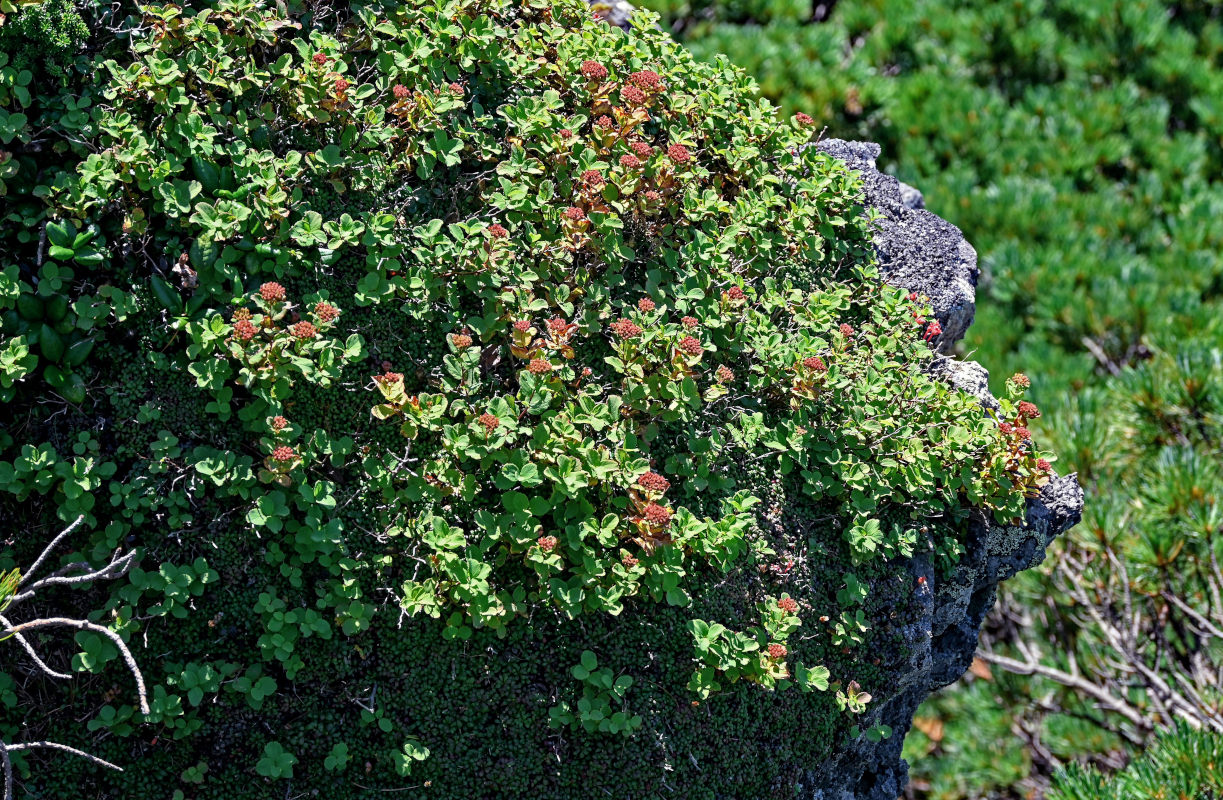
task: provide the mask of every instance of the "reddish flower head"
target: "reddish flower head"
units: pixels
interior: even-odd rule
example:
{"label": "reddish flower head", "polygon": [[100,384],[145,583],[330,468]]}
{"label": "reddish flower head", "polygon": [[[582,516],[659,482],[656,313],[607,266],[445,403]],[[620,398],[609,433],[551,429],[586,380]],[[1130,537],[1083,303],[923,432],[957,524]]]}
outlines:
{"label": "reddish flower head", "polygon": [[315,314],[321,322],[327,323],[333,321],[339,316],[340,312],[338,308],[324,301],[320,301],[315,304],[313,309]]}
{"label": "reddish flower head", "polygon": [[1018,412],[1020,416],[1029,419],[1035,419],[1040,417],[1041,413],[1035,404],[1028,401],[1021,401],[1018,405]]}
{"label": "reddish flower head", "polygon": [[558,133],[559,138],[564,141],[567,141],[573,137],[573,132],[569,129],[561,129]]}
{"label": "reddish flower head", "polygon": [[405,86],[401,84],[396,84],[392,89],[393,96],[398,99],[402,100],[408,97],[410,93],[409,89]]}
{"label": "reddish flower head", "polygon": [[670,483],[661,475],[652,471],[649,471],[639,477],[637,481],[638,485],[647,491],[660,494],[666,492],[670,488]]}
{"label": "reddish flower head", "polygon": [[648,313],[654,311],[656,307],[655,301],[648,297],[644,297],[638,300],[637,306],[640,311]]}
{"label": "reddish flower head", "polygon": [[319,52],[313,55],[312,58],[313,62],[317,65],[322,65],[326,64],[330,59],[325,53]]}
{"label": "reddish flower head", "polygon": [[785,645],[778,643],[769,644],[767,651],[770,659],[775,660],[780,660],[785,658],[788,652],[788,651]]}
{"label": "reddish flower head", "polygon": [[594,169],[589,169],[581,173],[580,179],[584,183],[592,188],[599,188],[605,184],[605,179],[599,171]]}
{"label": "reddish flower head", "polygon": [[495,223],[489,226],[489,234],[495,239],[504,239],[509,236],[509,232],[505,227],[498,223]]}
{"label": "reddish flower head", "polygon": [[568,323],[561,317],[554,317],[548,321],[547,326],[550,331],[556,333],[563,332],[568,327]]}
{"label": "reddish flower head", "polygon": [[611,117],[604,115],[600,115],[595,121],[595,126],[604,129],[612,129],[615,124]]}
{"label": "reddish flower head", "polygon": [[1024,373],[1016,373],[1010,380],[1018,386],[1025,388],[1030,387],[1030,380]]}
{"label": "reddish flower head", "polygon": [[469,348],[472,344],[473,340],[471,336],[465,333],[453,334],[451,340],[455,348],[459,350],[463,350]]}
{"label": "reddish flower head", "polygon": [[642,332],[641,328],[629,320],[625,319],[620,319],[609,326],[610,330],[619,337],[625,339],[631,339],[636,337]]}
{"label": "reddish flower head", "polygon": [[1042,458],[1037,460],[1036,467],[1039,471],[1047,473],[1051,470],[1051,465],[1049,461]]}
{"label": "reddish flower head", "polygon": [[639,560],[631,554],[625,553],[622,557],[622,563],[626,568],[631,569],[639,564]]}
{"label": "reddish flower head", "polygon": [[798,610],[798,604],[794,599],[787,597],[778,600],[777,607],[789,614],[795,614]]}
{"label": "reddish flower head", "polygon": [[261,285],[259,292],[262,299],[267,302],[279,302],[285,300],[286,294],[284,287],[280,284],[275,282],[268,282]]}
{"label": "reddish flower head", "polygon": [[548,360],[540,358],[536,358],[529,361],[528,370],[531,374],[538,375],[545,375],[551,373],[553,369],[552,365]]}
{"label": "reddish flower head", "polygon": [[316,327],[311,323],[307,321],[301,321],[289,327],[290,333],[296,338],[304,340],[315,337],[318,333]]}
{"label": "reddish flower head", "polygon": [[448,85],[448,89],[454,94],[460,95],[464,94],[464,89],[462,85],[456,82],[453,82]]}
{"label": "reddish flower head", "polygon": [[1004,434],[1010,434],[1014,431],[1014,426],[1010,423],[1006,422],[999,423],[999,430]]}
{"label": "reddish flower head", "polygon": [[685,336],[679,343],[679,349],[686,354],[693,356],[701,354],[704,350],[699,340],[691,336]]}
{"label": "reddish flower head", "polygon": [[609,75],[607,68],[598,62],[590,60],[582,61],[580,69],[583,76],[590,80],[602,80]]}
{"label": "reddish flower head", "polygon": [[640,167],[641,163],[637,156],[630,154],[624,154],[619,159],[620,166],[626,169],[634,170]]}
{"label": "reddish flower head", "polygon": [[651,204],[657,204],[661,199],[660,193],[654,190],[647,190],[644,195],[646,201]]}
{"label": "reddish flower head", "polygon": [[654,70],[643,70],[631,74],[628,79],[631,84],[643,90],[652,91],[661,90],[662,84],[660,76]]}
{"label": "reddish flower head", "polygon": [[923,338],[928,342],[931,342],[942,334],[943,331],[939,322],[936,320],[931,322],[930,322],[923,334]]}
{"label": "reddish flower head", "polygon": [[848,324],[842,323],[839,328],[841,334],[846,337],[850,337],[853,335],[854,331],[853,327]]}
{"label": "reddish flower head", "polygon": [[667,149],[667,154],[670,159],[677,164],[686,162],[691,159],[691,155],[687,148],[679,144],[672,144]]}
{"label": "reddish flower head", "polygon": [[403,374],[387,371],[383,375],[375,376],[375,380],[384,383],[389,384],[402,383],[404,378]]}
{"label": "reddish flower head", "polygon": [[626,86],[621,91],[621,96],[624,101],[631,105],[643,105],[647,100],[646,94],[642,90],[635,86]]}
{"label": "reddish flower head", "polygon": [[681,318],[681,324],[686,328],[690,330],[697,328],[699,326],[699,322],[696,318],[689,316],[685,316]]}
{"label": "reddish flower head", "polygon": [[827,368],[825,362],[818,356],[810,356],[803,359],[803,366],[808,369],[817,372],[826,372]]}
{"label": "reddish flower head", "polygon": [[1027,441],[1031,439],[1031,432],[1027,427],[1019,426],[1014,427],[1014,434],[1020,441]]}
{"label": "reddish flower head", "polygon": [[746,299],[746,295],[740,287],[734,286],[727,290],[725,294],[728,299],[737,301]]}
{"label": "reddish flower head", "polygon": [[275,431],[281,431],[289,424],[287,419],[283,416],[277,415],[271,420],[271,428]]}
{"label": "reddish flower head", "polygon": [[485,428],[487,433],[490,433],[499,427],[501,422],[497,416],[487,412],[477,417],[477,422]]}
{"label": "reddish flower head", "polygon": [[563,212],[565,217],[570,220],[575,222],[585,220],[586,216],[585,212],[580,207],[569,207]]}
{"label": "reddish flower head", "polygon": [[334,83],[335,92],[338,94],[345,92],[351,85],[349,81],[343,78],[337,78]]}
{"label": "reddish flower head", "polygon": [[517,320],[512,325],[513,329],[519,332],[528,332],[531,327],[531,320]]}
{"label": "reddish flower head", "polygon": [[726,365],[720,365],[715,372],[715,379],[720,383],[724,384],[733,382],[735,375]]}
{"label": "reddish flower head", "polygon": [[554,536],[547,535],[545,536],[541,536],[537,539],[537,543],[541,550],[545,552],[550,552],[558,545],[558,539]]}
{"label": "reddish flower head", "polygon": [[916,302],[918,299],[918,294],[915,292],[910,292],[907,297],[910,302]]}
{"label": "reddish flower head", "polygon": [[234,323],[233,327],[235,335],[243,341],[249,341],[254,337],[257,331],[256,327],[247,319],[240,319]]}
{"label": "reddish flower head", "polygon": [[286,445],[282,445],[275,448],[272,453],[273,460],[282,463],[290,462],[297,456],[292,448]]}
{"label": "reddish flower head", "polygon": [[638,140],[631,143],[630,146],[636,156],[641,159],[646,159],[653,155],[653,149],[648,143]]}
{"label": "reddish flower head", "polygon": [[665,528],[669,523],[671,518],[670,512],[662,506],[656,503],[650,503],[645,508],[642,515],[649,524]]}
{"label": "reddish flower head", "polygon": [[814,119],[802,111],[795,114],[795,119],[797,123],[803,126],[810,126],[814,125]]}

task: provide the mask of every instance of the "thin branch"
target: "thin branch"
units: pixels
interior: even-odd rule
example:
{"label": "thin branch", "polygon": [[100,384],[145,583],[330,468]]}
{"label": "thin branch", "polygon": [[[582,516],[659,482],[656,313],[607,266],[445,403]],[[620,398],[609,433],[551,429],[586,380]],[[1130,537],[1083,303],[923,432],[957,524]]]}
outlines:
{"label": "thin branch", "polygon": [[[68,674],[59,672],[53,669],[42,660],[34,650],[32,646],[24,636],[18,632],[14,632],[13,635],[17,642],[23,646],[29,656],[44,673],[51,677],[55,678],[69,680],[74,676]],[[12,623],[0,614],[0,623],[10,630],[13,628]]]}
{"label": "thin branch", "polygon": [[24,584],[36,571],[60,542],[69,535],[82,523],[85,518],[85,514],[82,514],[66,528],[58,534],[44,550],[24,574],[24,577],[18,582],[18,587]]}

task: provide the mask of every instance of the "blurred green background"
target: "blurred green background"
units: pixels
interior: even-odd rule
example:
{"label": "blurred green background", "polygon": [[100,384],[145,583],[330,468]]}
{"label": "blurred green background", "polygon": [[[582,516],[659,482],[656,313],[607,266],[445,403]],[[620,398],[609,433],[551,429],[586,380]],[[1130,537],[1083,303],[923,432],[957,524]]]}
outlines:
{"label": "blurred green background", "polygon": [[[1032,377],[1031,397],[1045,413],[1033,426],[1040,441],[1060,453],[1059,471],[1077,471],[1088,493],[1084,523],[1054,548],[1046,565],[1009,584],[985,632],[998,653],[1036,642],[1044,664],[1108,668],[1099,633],[1083,626],[1076,606],[1051,579],[1052,567],[1067,547],[1090,560],[1104,548],[1122,555],[1128,587],[1148,600],[1151,632],[1163,638],[1161,588],[1193,603],[1211,603],[1204,566],[1217,558],[1223,528],[1221,458],[1223,395],[1221,296],[1223,286],[1223,3],[1137,0],[726,0],[643,0],[702,59],[724,54],[748,71],[785,113],[807,112],[834,137],[876,140],[883,146],[880,168],[921,189],[928,208],[958,225],[978,250],[983,268],[976,322],[963,344],[964,353],[988,366],[995,392],[1015,370]],[[910,796],[938,799],[1043,797],[1052,772],[1076,760],[1114,770],[1135,753],[1123,728],[1088,701],[1048,680],[1015,676],[981,663],[969,675],[924,705],[905,747],[915,776]],[[1189,659],[1204,643],[1182,636],[1168,650]],[[1152,700],[1136,688],[1127,699],[1146,711]],[[1098,786],[1082,796],[1107,796]]]}

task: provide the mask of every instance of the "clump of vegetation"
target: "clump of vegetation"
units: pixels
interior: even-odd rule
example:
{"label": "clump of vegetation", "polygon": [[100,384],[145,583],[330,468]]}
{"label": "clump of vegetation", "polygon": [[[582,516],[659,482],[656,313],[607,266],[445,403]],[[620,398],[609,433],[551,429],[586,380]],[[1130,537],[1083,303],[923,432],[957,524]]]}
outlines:
{"label": "clump of vegetation", "polygon": [[1020,362],[1033,379],[1032,397],[1046,414],[1031,425],[1039,440],[1053,444],[1086,487],[1085,522],[1047,560],[1043,579],[1030,573],[1009,584],[986,631],[987,658],[1041,677],[1023,679],[981,666],[962,691],[922,710],[929,732],[910,736],[910,757],[931,798],[979,797],[994,791],[1022,794],[1041,788],[1059,764],[1091,754],[1112,767],[1128,749],[1178,721],[1219,729],[1219,591],[1219,509],[1223,496],[1220,462],[1221,299],[1220,226],[1223,22],[1218,4],[1049,0],[1017,4],[907,0],[810,4],[770,0],[749,3],[645,2],[667,15],[690,48],[711,61],[724,53],[751,72],[768,98],[818,117],[832,135],[881,142],[883,167],[924,191],[928,207],[961,227],[982,256],[978,320],[965,342],[995,374],[995,387]]}
{"label": "clump of vegetation", "polygon": [[0,735],[64,735],[111,763],[141,765],[118,775],[87,771],[83,762],[13,763],[30,794],[150,796],[173,785],[193,797],[266,797],[279,780],[344,792],[428,787],[438,797],[593,797],[605,795],[790,796],[805,770],[854,738],[888,736],[873,712],[906,654],[903,631],[920,616],[912,555],[952,569],[972,523],[1015,520],[1052,469],[1030,442],[1024,380],[1016,380],[998,415],[931,377],[927,299],[879,283],[858,181],[814,148],[810,117],[779,118],[735,67],[701,64],[648,24],[628,35],[599,21],[577,0],[271,4],[218,0],[209,4],[113,7],[68,87],[48,78],[4,95],[8,196],[1,239],[5,419],[0,430],[0,512],[30,533],[0,550],[0,570],[35,550],[50,520],[83,517],[81,558],[98,561],[122,545],[137,555],[93,619],[129,647],[149,683],[147,708],[124,703],[105,669],[119,651],[96,637],[78,637],[73,690],[54,714],[33,715],[27,688],[0,694]]}

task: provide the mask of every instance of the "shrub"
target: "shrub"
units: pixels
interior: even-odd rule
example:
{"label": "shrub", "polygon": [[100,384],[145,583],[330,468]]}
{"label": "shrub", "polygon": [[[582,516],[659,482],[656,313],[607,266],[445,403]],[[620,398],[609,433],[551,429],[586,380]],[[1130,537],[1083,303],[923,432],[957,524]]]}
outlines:
{"label": "shrub", "polygon": [[[4,513],[44,529],[46,518],[80,507],[97,555],[129,543],[142,560],[106,604],[105,619],[155,670],[147,714],[93,683],[34,727],[59,732],[88,715],[89,744],[104,757],[141,766],[120,775],[79,774],[80,765],[19,766],[31,792],[147,796],[188,773],[194,797],[265,797],[278,779],[342,791],[427,784],[439,798],[491,791],[506,797],[648,796],[678,784],[686,795],[783,796],[848,737],[885,735],[871,715],[903,653],[902,630],[921,615],[908,559],[923,552],[949,570],[975,513],[1012,521],[1047,477],[1038,452],[1018,435],[1020,386],[995,418],[967,396],[927,377],[926,304],[878,281],[859,185],[844,168],[808,147],[814,128],[778,117],[728,63],[701,64],[649,25],[630,35],[600,23],[577,1],[260,5],[223,0],[200,6],[142,5],[107,31],[70,88],[45,80],[20,105],[0,258],[16,266],[4,287],[6,334],[36,345],[12,379],[0,448]],[[69,319],[92,338],[95,357],[62,370],[45,331]],[[63,134],[52,160],[34,146],[44,128]],[[87,644],[81,668],[99,669],[106,653]],[[22,712],[5,708],[0,730],[11,733]]]}

